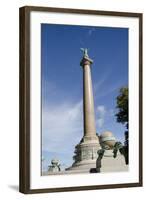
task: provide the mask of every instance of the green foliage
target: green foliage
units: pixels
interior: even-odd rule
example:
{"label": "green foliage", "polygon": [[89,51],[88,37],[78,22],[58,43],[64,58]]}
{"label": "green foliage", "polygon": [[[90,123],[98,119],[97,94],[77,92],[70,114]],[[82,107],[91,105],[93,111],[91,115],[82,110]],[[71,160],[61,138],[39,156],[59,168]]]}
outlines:
{"label": "green foliage", "polygon": [[[119,96],[118,94],[116,101],[117,105],[116,107],[118,111],[116,115],[115,115],[117,119],[117,122],[119,122],[125,125],[128,130],[128,87],[122,87],[120,90]],[[124,147],[119,149],[120,153],[124,155],[125,159],[126,166],[128,163],[129,165],[129,131],[127,131],[129,130],[125,131],[125,142]],[[115,148],[114,156],[116,156],[117,151]]]}
{"label": "green foliage", "polygon": [[122,87],[120,90],[120,94],[118,95],[116,100],[117,102],[117,106],[116,106],[118,110],[118,113],[115,115],[117,119],[117,122],[119,122],[126,125],[127,129],[128,127],[128,88],[126,87]]}

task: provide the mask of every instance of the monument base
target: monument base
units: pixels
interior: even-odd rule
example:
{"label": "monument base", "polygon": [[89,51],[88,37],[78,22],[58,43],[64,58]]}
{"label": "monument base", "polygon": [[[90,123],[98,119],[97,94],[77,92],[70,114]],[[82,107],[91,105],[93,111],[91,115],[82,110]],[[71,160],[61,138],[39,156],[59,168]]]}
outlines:
{"label": "monument base", "polygon": [[101,174],[103,172],[117,172],[128,171],[128,165],[126,165],[124,156],[119,153],[118,153],[116,158],[113,157],[113,150],[105,150],[105,152],[101,161],[101,166],[100,170]]}
{"label": "monument base", "polygon": [[73,172],[77,171],[75,172],[81,171],[85,172],[90,173],[93,168],[95,169],[96,167],[96,159],[92,160],[82,161],[72,165],[72,166],[66,169],[66,171],[75,171]]}
{"label": "monument base", "polygon": [[94,137],[87,138],[89,137],[83,137],[81,141],[77,146],[76,144],[75,150],[75,154],[73,158],[74,160],[74,162],[71,167],[70,167],[65,170],[83,170],[85,172],[89,172],[92,170],[90,169],[96,168],[96,160],[98,156],[97,151],[101,148],[99,143],[98,136],[94,136]]}

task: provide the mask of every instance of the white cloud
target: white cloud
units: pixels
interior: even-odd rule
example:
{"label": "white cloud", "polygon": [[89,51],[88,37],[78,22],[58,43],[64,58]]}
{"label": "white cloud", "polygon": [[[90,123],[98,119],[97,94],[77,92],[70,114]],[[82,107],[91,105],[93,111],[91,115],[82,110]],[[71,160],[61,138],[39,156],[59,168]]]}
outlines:
{"label": "white cloud", "polygon": [[123,83],[120,81],[122,80],[120,80],[115,83],[111,85],[111,81],[110,81],[112,73],[109,69],[109,67],[107,67],[108,69],[106,70],[109,70],[105,72],[102,76],[102,78],[95,82],[94,83],[93,87],[94,91],[95,98],[96,100],[107,96],[108,95],[114,92],[116,92],[122,87]]}
{"label": "white cloud", "polygon": [[101,105],[100,104],[97,108],[97,112],[98,112],[100,116],[104,116],[106,112],[105,106]]}
{"label": "white cloud", "polygon": [[[83,136],[83,110],[82,101],[77,102],[73,104],[73,103],[63,103],[55,105],[48,105],[47,107],[43,107],[42,124],[42,147],[43,151],[60,153],[66,155],[71,155],[71,158],[74,154],[75,146],[79,143]],[[96,107],[96,122],[97,128],[101,128],[104,126],[106,117],[110,114],[103,104]]]}
{"label": "white cloud", "polygon": [[[95,90],[95,98],[98,99],[102,97],[102,98],[105,97],[110,94],[114,92],[119,90],[121,88],[122,84],[119,82],[120,83],[116,83],[116,85],[112,85],[107,87],[105,91],[104,87],[101,91],[102,92],[99,92]],[[101,87],[100,88],[101,90]]]}
{"label": "white cloud", "polygon": [[88,31],[88,35],[91,36],[92,34],[96,29],[97,28],[92,28]]}
{"label": "white cloud", "polygon": [[75,104],[63,104],[55,106],[46,107],[48,108],[43,109],[42,122],[42,136],[43,150],[48,151],[55,151],[66,152],[69,150],[73,149],[75,145],[79,142],[82,137],[83,133],[82,110],[82,101],[79,102]]}
{"label": "white cloud", "polygon": [[107,123],[109,119],[110,119],[115,116],[115,113],[113,109],[108,109],[103,105],[99,105],[98,107],[97,105],[96,112],[96,122],[97,128],[103,128],[103,126],[105,125],[105,121]]}
{"label": "white cloud", "polygon": [[97,81],[97,79],[93,86],[95,97],[95,98],[99,97],[101,92],[101,88],[105,87],[104,86],[104,85],[109,78],[111,73],[108,69],[102,76],[102,78]]}
{"label": "white cloud", "polygon": [[104,105],[100,105],[98,106],[97,106],[96,110],[96,114],[97,118],[96,123],[99,128],[102,128],[104,124],[105,120],[105,115],[107,111],[106,110],[106,109]]}
{"label": "white cloud", "polygon": [[96,120],[96,122],[99,128],[103,127],[104,123],[104,119],[102,118],[100,118]]}

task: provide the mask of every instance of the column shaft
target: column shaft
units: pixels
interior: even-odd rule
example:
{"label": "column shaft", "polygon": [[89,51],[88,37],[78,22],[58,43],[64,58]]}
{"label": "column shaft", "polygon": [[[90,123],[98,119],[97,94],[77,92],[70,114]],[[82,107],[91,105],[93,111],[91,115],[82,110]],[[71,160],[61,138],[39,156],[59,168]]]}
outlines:
{"label": "column shaft", "polygon": [[90,137],[94,136],[95,138],[96,134],[95,120],[94,107],[94,103],[92,87],[91,73],[90,64],[85,64],[83,67],[83,102],[84,120],[84,136],[86,137]]}

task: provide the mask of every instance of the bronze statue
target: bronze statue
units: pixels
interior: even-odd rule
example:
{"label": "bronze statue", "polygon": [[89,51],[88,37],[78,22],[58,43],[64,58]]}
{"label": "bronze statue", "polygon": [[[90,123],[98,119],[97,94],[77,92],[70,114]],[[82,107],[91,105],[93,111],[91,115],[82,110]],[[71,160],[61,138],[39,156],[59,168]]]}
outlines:
{"label": "bronze statue", "polygon": [[86,48],[81,48],[81,51],[83,51],[83,57],[85,57],[89,58],[88,53],[88,49]]}

